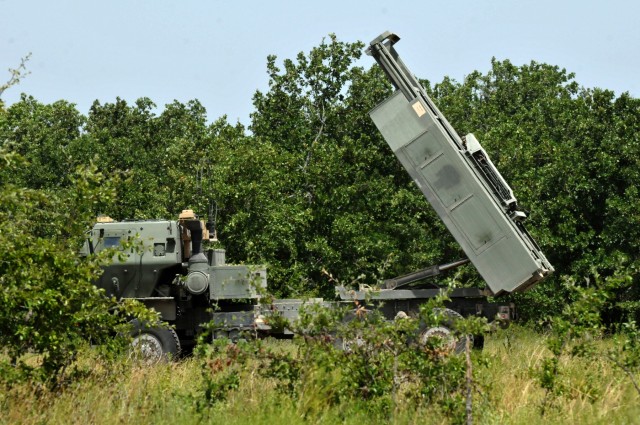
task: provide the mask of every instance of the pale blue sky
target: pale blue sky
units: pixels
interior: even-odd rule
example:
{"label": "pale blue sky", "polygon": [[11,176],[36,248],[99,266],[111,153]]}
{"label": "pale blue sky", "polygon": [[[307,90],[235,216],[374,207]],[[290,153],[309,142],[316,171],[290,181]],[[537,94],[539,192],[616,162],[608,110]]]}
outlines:
{"label": "pale blue sky", "polygon": [[[28,69],[32,72],[20,85],[5,92],[2,98],[9,104],[18,100],[22,91],[45,103],[63,99],[76,104],[81,113],[86,114],[93,101],[113,102],[117,96],[131,102],[140,97],[150,97],[160,108],[176,99],[182,103],[197,97],[206,108],[211,122],[225,113],[231,122],[238,120],[248,125],[253,92],[267,89],[266,56],[274,53],[281,59],[294,57],[300,51],[308,51],[330,33],[336,33],[340,40],[368,42],[386,29],[395,32],[403,39],[395,46],[405,62],[418,77],[437,82],[447,75],[460,81],[473,70],[488,71],[491,57],[510,60],[518,65],[534,60],[560,66],[576,74],[577,82],[586,87],[601,87],[640,96],[640,1],[463,0],[379,1],[356,2],[329,0],[309,2],[303,0],[261,1],[187,0],[179,1],[157,0],[0,0],[0,83],[9,79],[8,68],[17,66],[21,57],[32,51]],[[374,61],[366,56],[360,63],[368,68]]]}

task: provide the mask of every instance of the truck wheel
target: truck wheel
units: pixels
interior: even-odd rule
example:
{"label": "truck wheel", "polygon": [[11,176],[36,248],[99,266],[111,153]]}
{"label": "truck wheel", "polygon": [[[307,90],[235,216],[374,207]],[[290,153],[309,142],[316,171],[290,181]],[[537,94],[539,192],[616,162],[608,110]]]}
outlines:
{"label": "truck wheel", "polygon": [[131,322],[133,328],[130,335],[132,337],[131,348],[131,356],[142,361],[146,364],[152,364],[177,358],[180,353],[180,343],[176,333],[172,328],[155,327],[146,325],[141,323],[136,319]]}
{"label": "truck wheel", "polygon": [[[453,353],[460,354],[465,351],[466,342],[464,336],[456,336],[454,331],[455,322],[463,318],[458,312],[445,308],[434,309],[441,317],[440,324],[436,326],[421,325],[418,332],[418,342],[420,346],[425,347],[430,339],[438,338],[442,341],[442,345],[439,349],[436,355],[441,356],[445,356]],[[472,346],[473,344],[473,336],[469,336],[472,338]]]}

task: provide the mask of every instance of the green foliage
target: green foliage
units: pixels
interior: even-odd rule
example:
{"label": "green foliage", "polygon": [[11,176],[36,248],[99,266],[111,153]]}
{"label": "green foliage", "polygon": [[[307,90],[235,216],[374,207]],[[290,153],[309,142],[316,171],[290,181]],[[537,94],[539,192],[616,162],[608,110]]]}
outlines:
{"label": "green foliage", "polygon": [[[9,107],[0,106],[0,143],[7,153],[19,154],[29,161],[19,167],[0,167],[0,182],[19,188],[60,194],[74,186],[69,171],[93,163],[99,173],[114,177],[115,196],[97,199],[91,209],[119,219],[170,218],[189,206],[202,215],[216,213],[208,208],[214,200],[219,208],[218,231],[231,261],[267,264],[270,289],[278,296],[333,296],[331,277],[371,284],[430,265],[457,259],[463,254],[383,141],[367,112],[392,91],[379,67],[360,68],[363,44],[343,42],[331,34],[318,46],[291,59],[267,58],[268,90],[256,92],[253,100],[255,109],[249,129],[228,123],[225,116],[209,124],[205,109],[196,101],[169,104],[158,114],[151,99],[142,98],[130,105],[118,98],[112,103],[95,103],[87,116],[80,115],[72,104],[62,101],[45,106],[28,95]],[[566,302],[576,295],[563,284],[560,275],[589,276],[594,265],[603,277],[612,276],[622,256],[630,266],[638,261],[640,235],[638,215],[640,101],[626,93],[616,96],[609,90],[581,88],[572,73],[556,66],[534,62],[522,65],[493,59],[489,73],[473,71],[460,83],[447,78],[426,88],[459,133],[475,132],[529,214],[527,226],[558,272],[533,291],[513,297],[524,319],[538,321],[542,312],[561,312]],[[608,321],[628,316],[640,321],[640,284],[620,287],[610,301],[618,310],[606,310]],[[483,285],[479,275],[469,265],[456,279],[467,285]]]}
{"label": "green foliage", "polygon": [[[489,153],[494,163],[512,187],[523,208],[529,211],[528,227],[557,271],[556,276],[539,288],[517,299],[526,319],[537,320],[540,311],[561,311],[564,300],[570,295],[562,285],[561,275],[588,276],[594,265],[605,277],[614,272],[621,253],[631,262],[636,261],[640,250],[636,215],[640,207],[636,191],[639,182],[638,163],[640,101],[625,93],[616,98],[610,90],[580,88],[572,73],[558,67],[534,62],[518,67],[507,61],[494,61],[486,76],[476,71],[468,75],[462,84],[446,79],[429,90],[441,109],[459,133],[474,132]],[[622,298],[637,298],[637,288],[617,295]]]}
{"label": "green foliage", "polygon": [[[457,255],[457,248],[448,249],[451,239],[393,156],[368,117],[368,111],[391,92],[379,68],[365,70],[354,65],[362,53],[362,43],[342,43],[332,36],[307,54],[300,53],[295,60],[284,60],[282,70],[277,66],[275,57],[270,57],[267,65],[270,81],[268,93],[255,93],[251,130],[259,147],[267,144],[275,156],[284,159],[277,170],[271,170],[267,184],[262,186],[275,196],[262,207],[265,211],[257,225],[254,216],[247,216],[246,220],[261,247],[274,247],[259,252],[275,272],[275,291],[280,295],[295,293],[329,295],[332,291],[332,285],[323,269],[349,282],[364,274],[365,283],[374,283],[380,278],[396,276],[407,270],[440,260],[442,246]],[[262,237],[254,228],[271,229]],[[275,181],[279,195],[270,190]]]}
{"label": "green foliage", "polygon": [[[230,125],[224,117],[208,125],[205,109],[196,101],[170,104],[158,115],[151,100],[143,98],[131,105],[117,98],[114,103],[95,103],[86,118],[65,101],[43,106],[29,96],[0,112],[0,139],[5,147],[26,157],[30,165],[10,173],[1,168],[0,177],[21,187],[36,189],[66,188],[70,185],[67,170],[93,162],[103,174],[121,176],[115,184],[117,202],[103,203],[99,212],[123,219],[172,217],[187,206],[207,215],[212,199],[219,206],[218,229],[232,260],[268,264],[270,272],[270,284],[276,295],[330,295],[333,286],[323,269],[347,282],[365,274],[364,284],[460,257],[459,249],[391,153],[368,117],[368,111],[392,91],[377,65],[365,70],[355,64],[361,59],[363,44],[341,42],[332,34],[317,47],[280,62],[274,56],[267,58],[268,90],[256,92],[249,134],[241,125]],[[471,72],[461,84],[447,78],[426,88],[460,134],[474,131],[512,187],[525,210],[530,210],[528,227],[560,274],[586,276],[595,264],[604,276],[613,272],[620,253],[632,262],[638,259],[637,193],[639,101],[626,93],[616,97],[609,90],[580,88],[572,74],[556,66],[533,62],[521,66],[493,59],[489,73]],[[540,311],[560,311],[568,294],[557,276],[518,299],[523,317],[536,320]],[[638,285],[618,294],[619,305],[630,312],[638,311]],[[480,277],[469,267],[462,274],[466,285],[481,285]]]}
{"label": "green foliage", "polygon": [[616,330],[614,347],[606,351],[605,357],[623,371],[633,384],[636,391],[640,394],[640,330],[634,320],[620,324]]}
{"label": "green foliage", "polygon": [[20,102],[14,104],[4,112],[0,111],[0,142],[3,148],[24,157],[27,162],[20,167],[7,167],[0,170],[0,177],[6,182],[10,182],[21,187],[46,190],[69,186],[72,173],[68,173],[79,165],[88,166],[90,161],[79,162],[74,160],[72,145],[78,140],[85,118],[76,110],[74,105],[64,101],[59,101],[49,105],[44,105],[38,102],[32,97],[23,95]]}
{"label": "green foliage", "polygon": [[[637,375],[640,371],[640,364],[637,360],[640,353],[638,343],[640,336],[633,320],[619,326],[619,331],[615,339],[616,344],[609,350],[604,351],[599,348],[598,342],[608,329],[603,322],[604,313],[611,308],[616,295],[621,289],[630,286],[634,278],[627,267],[619,266],[611,276],[601,277],[595,268],[591,273],[594,277],[593,281],[588,280],[586,286],[577,286],[575,279],[564,277],[564,283],[575,301],[567,303],[560,314],[548,317],[546,321],[551,331],[546,344],[551,355],[544,358],[539,367],[532,370],[532,375],[546,392],[540,407],[543,415],[551,407],[556,406],[559,397],[572,397],[571,382],[564,378],[561,363],[566,356],[592,358],[603,357],[622,369],[633,383],[640,395],[640,388],[637,383]],[[597,379],[598,370],[587,370],[584,374]],[[591,394],[595,399],[598,394]]]}
{"label": "green foliage", "polygon": [[[275,383],[275,388],[287,397],[294,400],[301,416],[307,418],[317,417],[328,409],[347,404],[356,404],[370,413],[372,418],[389,419],[400,412],[401,406],[416,408],[435,405],[455,422],[461,422],[465,416],[466,391],[475,392],[476,388],[471,370],[471,360],[451,352],[450,340],[436,336],[426,339],[422,336],[425,328],[444,326],[452,326],[456,338],[464,338],[463,332],[472,332],[482,336],[487,330],[486,321],[475,318],[458,320],[450,324],[442,306],[447,297],[439,297],[424,305],[418,317],[386,321],[379,312],[367,310],[356,304],[356,310],[330,308],[317,304],[311,304],[302,311],[299,320],[284,325],[295,333],[292,348],[285,350],[271,347],[262,340],[239,341],[236,345],[225,339],[209,344],[201,340],[197,352],[203,361],[204,401],[198,401],[199,411],[204,414],[227,399],[240,385],[236,378],[249,368]],[[474,359],[481,355],[474,353]]]}
{"label": "green foliage", "polygon": [[204,398],[196,400],[197,409],[200,413],[204,413],[207,408],[219,402],[225,401],[229,392],[238,389],[240,385],[240,376],[239,371],[246,365],[248,357],[247,352],[242,349],[246,347],[246,343],[241,343],[240,346],[232,344],[225,338],[217,340],[213,345],[207,347],[199,346],[199,354],[205,358],[202,364],[204,381]]}
{"label": "green foliage", "polygon": [[[275,388],[278,380],[262,377],[263,365],[250,357],[242,368],[237,368],[239,387],[225,392],[226,399],[205,406],[203,367],[206,358],[193,357],[174,363],[161,363],[142,368],[123,359],[117,363],[104,364],[93,350],[82,350],[79,361],[91,367],[92,373],[59,391],[37,394],[30,384],[19,384],[0,392],[0,424],[66,424],[70,422],[99,424],[126,423],[170,423],[174,424],[217,423],[233,425],[282,423],[289,424],[418,424],[450,424],[459,422],[459,416],[447,416],[437,404],[417,406],[413,401],[397,397],[399,409],[393,417],[380,414],[369,401],[350,400],[329,407],[325,395],[330,394],[331,376],[317,374],[309,383],[317,382],[319,386],[308,385],[304,390],[304,396],[293,398]],[[611,363],[597,358],[571,358],[563,364],[564,377],[574,380],[574,398],[560,398],[558,409],[551,409],[542,417],[538,408],[543,392],[525,371],[544,354],[544,335],[530,328],[518,325],[489,336],[482,358],[473,357],[475,381],[483,384],[474,397],[474,424],[494,423],[516,425],[581,423],[586,425],[636,423],[640,410],[640,397],[622,371]],[[266,350],[295,355],[296,345],[290,341],[276,341],[268,339],[260,341]],[[582,382],[586,371],[598,371],[590,393],[582,392],[586,387],[575,385]],[[603,351],[611,349],[613,340],[606,338],[601,341]],[[512,348],[506,348],[504,340],[508,334]],[[594,401],[589,394],[601,394]]]}
{"label": "green foliage", "polygon": [[[88,343],[101,344],[105,352],[118,347],[118,341],[112,338],[118,330],[124,330],[126,315],[145,310],[133,303],[120,304],[107,297],[92,284],[101,272],[100,267],[110,260],[112,253],[81,259],[78,255],[83,235],[95,213],[94,208],[102,202],[112,202],[114,194],[107,181],[92,165],[77,170],[71,177],[68,190],[58,192],[21,188],[5,182],[0,186],[0,250],[3,254],[0,263],[0,337],[0,382],[10,384],[16,380],[29,379],[56,387],[64,380],[68,368],[74,364],[78,351]],[[17,171],[26,164],[18,154],[0,150],[0,160],[8,169]]]}
{"label": "green foliage", "polygon": [[[17,68],[9,68],[9,72],[11,75],[9,79],[6,83],[0,85],[0,97],[1,97],[4,92],[11,87],[19,84],[21,80],[30,74],[30,71],[27,71],[26,64],[29,60],[31,56],[31,52],[21,59],[20,63]],[[0,110],[3,108],[3,102],[0,98]]]}

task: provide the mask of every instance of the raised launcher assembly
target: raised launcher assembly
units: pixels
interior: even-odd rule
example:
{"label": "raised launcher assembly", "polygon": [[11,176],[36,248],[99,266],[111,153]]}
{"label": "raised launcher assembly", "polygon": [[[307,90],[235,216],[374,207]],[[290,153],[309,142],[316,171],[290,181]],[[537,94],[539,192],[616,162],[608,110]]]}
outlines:
{"label": "raised launcher assembly", "polygon": [[[170,328],[132,321],[132,346],[147,358],[156,359],[178,356],[182,348],[192,347],[205,328],[215,329],[212,337],[238,338],[243,331],[246,335],[288,337],[292,331],[279,325],[282,320],[270,321],[272,317],[298,320],[300,309],[309,304],[353,309],[357,300],[358,311],[376,309],[389,321],[402,317],[417,317],[424,303],[446,291],[436,285],[412,285],[472,261],[490,288],[456,288],[447,292],[450,300],[445,304],[447,317],[481,316],[502,326],[515,317],[515,304],[486,299],[488,295],[526,290],[554,270],[521,223],[526,216],[519,211],[513,193],[473,135],[461,139],[438,110],[414,76],[408,71],[392,47],[400,39],[392,33],[384,33],[373,41],[368,51],[378,62],[398,91],[371,111],[371,117],[390,146],[468,256],[468,259],[430,267],[385,281],[384,287],[352,289],[336,286],[338,301],[261,298],[268,285],[266,268],[255,265],[230,265],[225,262],[225,250],[212,248],[216,242],[214,222],[202,223],[191,210],[184,210],[176,220],[119,221],[102,218],[88,233],[82,253],[88,256],[109,247],[119,251],[95,284],[109,296],[135,299],[156,310]],[[421,329],[419,339],[423,340],[433,333],[456,340],[450,324]],[[480,338],[474,340],[474,346],[482,345]],[[202,239],[210,241],[202,247]]]}
{"label": "raised launcher assembly", "polygon": [[400,38],[393,33],[385,32],[371,42],[367,51],[380,65],[397,91],[370,112],[370,116],[388,144],[488,285],[493,294],[524,291],[555,270],[522,224],[525,214],[519,210],[513,193],[473,134],[461,138],[438,109],[417,79],[402,62],[393,46]]}

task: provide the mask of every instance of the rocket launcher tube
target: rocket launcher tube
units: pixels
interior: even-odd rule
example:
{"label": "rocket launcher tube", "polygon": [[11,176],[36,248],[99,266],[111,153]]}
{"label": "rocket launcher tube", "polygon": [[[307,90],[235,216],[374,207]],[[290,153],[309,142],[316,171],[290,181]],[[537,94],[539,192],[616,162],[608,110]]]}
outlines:
{"label": "rocket launcher tube", "polygon": [[467,136],[466,143],[455,131],[435,105],[419,82],[402,62],[393,46],[400,39],[397,35],[387,32],[373,40],[367,51],[378,62],[397,91],[370,112],[370,116],[388,144],[486,282],[493,294],[508,292],[521,292],[534,285],[552,272],[553,268],[522,224],[525,214],[519,211],[512,191],[473,135]]}

